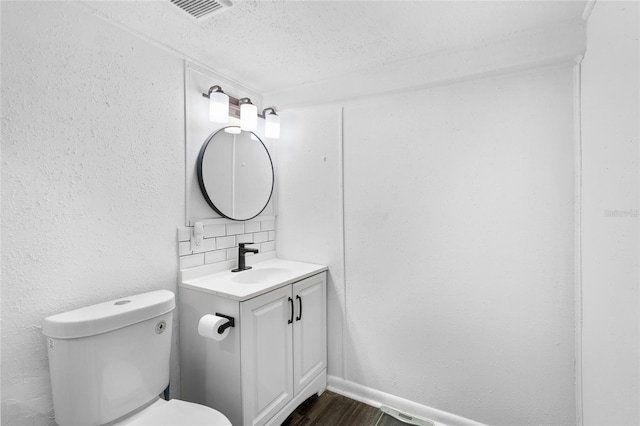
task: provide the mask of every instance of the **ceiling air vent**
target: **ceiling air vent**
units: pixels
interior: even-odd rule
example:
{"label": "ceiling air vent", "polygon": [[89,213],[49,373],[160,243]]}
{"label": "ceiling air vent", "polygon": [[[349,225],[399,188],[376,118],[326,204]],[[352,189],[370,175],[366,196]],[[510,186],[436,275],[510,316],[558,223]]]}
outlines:
{"label": "ceiling air vent", "polygon": [[174,4],[187,13],[198,20],[202,20],[207,18],[232,6],[231,1],[225,0],[169,0]]}

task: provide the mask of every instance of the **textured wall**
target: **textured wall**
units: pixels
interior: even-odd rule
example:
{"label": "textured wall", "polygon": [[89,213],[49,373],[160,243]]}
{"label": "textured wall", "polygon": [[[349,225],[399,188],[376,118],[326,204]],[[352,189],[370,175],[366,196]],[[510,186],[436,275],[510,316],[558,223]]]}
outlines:
{"label": "textured wall", "polygon": [[639,184],[638,180],[639,130],[639,43],[640,19],[638,2],[597,2],[588,23],[588,35],[589,43],[582,66],[583,224],[583,399],[584,424],[589,426],[608,425],[640,425],[640,343],[640,312],[638,294],[639,276],[638,263],[640,256],[638,237],[639,225]]}
{"label": "textured wall", "polygon": [[[52,408],[45,342],[40,329],[42,319],[51,314],[129,294],[162,288],[175,290],[178,269],[176,227],[184,225],[184,184],[183,61],[65,2],[2,2],[2,373],[2,425],[47,425]],[[177,379],[177,365],[174,359],[173,379]]]}

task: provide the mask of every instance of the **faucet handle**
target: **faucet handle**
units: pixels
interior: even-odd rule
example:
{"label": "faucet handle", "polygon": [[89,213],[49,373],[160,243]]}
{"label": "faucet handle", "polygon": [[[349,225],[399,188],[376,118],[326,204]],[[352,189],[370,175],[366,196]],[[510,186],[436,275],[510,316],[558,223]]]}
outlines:
{"label": "faucet handle", "polygon": [[239,247],[240,247],[244,248],[246,244],[256,244],[253,242],[241,242],[243,243],[239,243]]}

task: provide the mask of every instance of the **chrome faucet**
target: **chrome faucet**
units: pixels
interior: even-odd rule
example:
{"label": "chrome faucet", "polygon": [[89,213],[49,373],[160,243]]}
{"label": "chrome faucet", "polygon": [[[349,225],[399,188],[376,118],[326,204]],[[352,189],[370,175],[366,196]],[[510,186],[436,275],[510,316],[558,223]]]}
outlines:
{"label": "chrome faucet", "polygon": [[246,248],[245,245],[248,244],[254,244],[252,243],[239,243],[238,267],[230,272],[237,272],[251,269],[251,266],[246,266],[245,259],[245,253],[258,253],[260,250],[253,248]]}

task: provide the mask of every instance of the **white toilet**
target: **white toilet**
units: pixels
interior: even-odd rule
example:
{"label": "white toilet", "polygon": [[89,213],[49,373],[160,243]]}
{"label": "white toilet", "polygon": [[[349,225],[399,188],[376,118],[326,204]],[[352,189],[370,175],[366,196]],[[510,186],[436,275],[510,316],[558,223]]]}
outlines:
{"label": "white toilet", "polygon": [[42,331],[47,337],[47,343],[54,402],[55,420],[59,426],[92,426],[96,425],[127,426],[226,426],[231,424],[223,414],[209,407],[174,399],[167,401],[159,397],[169,384],[170,357],[173,313],[175,306],[175,296],[171,291],[161,290],[94,305],[45,318]]}

